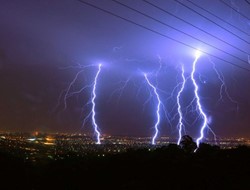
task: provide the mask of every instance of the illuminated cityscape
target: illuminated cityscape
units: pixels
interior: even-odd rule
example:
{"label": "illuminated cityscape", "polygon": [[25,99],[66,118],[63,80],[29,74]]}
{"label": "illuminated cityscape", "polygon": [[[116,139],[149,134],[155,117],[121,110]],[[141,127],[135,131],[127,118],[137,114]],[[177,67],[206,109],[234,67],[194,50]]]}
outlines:
{"label": "illuminated cityscape", "polygon": [[[82,157],[94,155],[95,156],[101,156],[117,154],[126,152],[133,149],[135,150],[146,149],[149,151],[152,151],[158,148],[166,146],[170,144],[176,144],[176,139],[168,137],[161,137],[156,141],[156,145],[151,145],[151,137],[136,137],[114,136],[106,136],[104,135],[102,140],[103,144],[101,145],[96,145],[94,138],[85,134],[77,134],[57,133],[49,134],[36,132],[34,133],[20,133],[0,132],[0,148],[7,151],[12,154],[21,156],[26,161],[32,161],[34,162],[38,160],[49,159],[55,160],[60,159],[65,159],[65,157],[73,156]],[[229,149],[236,148],[243,145],[250,146],[250,139],[242,138],[222,138],[214,142],[214,140],[206,140],[206,143],[213,145],[216,145],[222,149]]]}

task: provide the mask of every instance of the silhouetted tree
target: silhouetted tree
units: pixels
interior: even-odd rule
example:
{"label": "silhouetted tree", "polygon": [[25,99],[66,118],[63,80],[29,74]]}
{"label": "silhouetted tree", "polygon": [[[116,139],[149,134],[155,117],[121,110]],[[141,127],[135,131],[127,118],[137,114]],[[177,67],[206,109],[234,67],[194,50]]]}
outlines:
{"label": "silhouetted tree", "polygon": [[202,156],[210,157],[215,155],[216,154],[220,151],[220,147],[215,145],[212,146],[212,145],[205,143],[201,143],[199,146],[198,150],[195,152]]}
{"label": "silhouetted tree", "polygon": [[194,152],[194,151],[197,147],[196,143],[194,142],[192,138],[188,135],[183,135],[185,136],[182,136],[180,143],[181,148],[186,152],[189,153]]}

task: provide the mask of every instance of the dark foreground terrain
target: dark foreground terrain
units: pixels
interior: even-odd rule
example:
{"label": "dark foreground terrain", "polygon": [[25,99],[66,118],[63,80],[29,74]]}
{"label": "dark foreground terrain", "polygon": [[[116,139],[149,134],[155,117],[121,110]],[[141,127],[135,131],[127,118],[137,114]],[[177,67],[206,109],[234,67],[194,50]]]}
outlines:
{"label": "dark foreground terrain", "polygon": [[118,189],[116,190],[131,189],[200,189],[204,190],[209,189],[250,189],[250,148],[243,146],[234,149],[226,150],[222,150],[217,147],[213,147],[209,145],[202,144],[195,154],[190,151],[173,145],[149,151],[148,149],[136,150],[132,150],[125,153],[115,155],[99,156],[77,157],[72,154],[61,160],[46,160],[33,163],[24,161],[18,156],[15,157],[1,151],[0,154],[0,189]]}

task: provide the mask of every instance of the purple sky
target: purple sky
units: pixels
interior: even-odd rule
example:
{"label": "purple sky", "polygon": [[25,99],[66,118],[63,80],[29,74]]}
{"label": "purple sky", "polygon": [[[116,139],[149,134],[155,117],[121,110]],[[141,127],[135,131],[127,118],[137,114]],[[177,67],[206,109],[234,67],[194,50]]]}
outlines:
{"label": "purple sky", "polygon": [[[140,71],[156,73],[159,66],[159,57],[161,58],[162,68],[158,76],[152,75],[151,80],[156,84],[157,80],[161,96],[170,118],[174,118],[176,111],[175,100],[177,92],[174,90],[172,99],[168,99],[175,86],[181,81],[180,64],[185,65],[187,78],[190,73],[191,64],[194,59],[194,50],[162,36],[115,17],[75,0],[21,0],[2,0],[0,8],[0,83],[1,88],[0,99],[0,129],[6,130],[31,131],[37,130],[46,131],[67,131],[72,132],[79,131],[84,117],[91,107],[85,105],[90,97],[91,88],[78,95],[68,99],[68,107],[64,112],[62,102],[56,107],[60,94],[70,83],[79,69],[61,69],[79,64],[84,65],[103,63],[104,65],[98,85],[97,94],[97,121],[103,133],[116,135],[149,136],[153,134],[153,126],[155,119],[155,102],[153,98],[143,107],[149,96],[148,90]],[[197,80],[200,86],[201,101],[210,119],[210,126],[218,136],[241,136],[250,137],[250,84],[250,67],[247,53],[242,52],[250,52],[250,21],[223,4],[218,0],[192,1],[243,31],[244,33],[212,16],[185,0],[179,1],[220,25],[218,26],[174,1],[149,1],[165,10],[207,32],[206,33],[163,12],[140,0],[119,0],[123,3],[189,35],[186,35],[132,11],[110,0],[89,1],[88,2],[165,35],[206,52],[211,55],[202,55],[197,65]],[[178,116],[170,124],[163,116],[160,127],[160,135],[178,136],[176,127]],[[243,0],[223,0],[250,19],[250,5]],[[224,77],[228,92],[233,101],[228,98],[223,91],[224,100],[218,102],[220,95],[220,82],[217,77],[210,59],[214,62],[218,70]],[[93,67],[83,72],[76,84],[75,88],[91,83],[97,68]],[[193,124],[196,114],[190,113],[185,117],[190,126],[186,126],[188,134],[196,137],[198,133],[199,121]],[[182,98],[183,105],[187,105],[192,98],[192,85],[188,84]],[[121,95],[117,91],[128,78],[131,79]],[[91,131],[91,126],[85,126],[82,131]],[[231,65],[231,63],[245,68],[249,71]],[[238,101],[239,111],[237,106],[234,101]],[[210,54],[220,58],[219,60]]]}

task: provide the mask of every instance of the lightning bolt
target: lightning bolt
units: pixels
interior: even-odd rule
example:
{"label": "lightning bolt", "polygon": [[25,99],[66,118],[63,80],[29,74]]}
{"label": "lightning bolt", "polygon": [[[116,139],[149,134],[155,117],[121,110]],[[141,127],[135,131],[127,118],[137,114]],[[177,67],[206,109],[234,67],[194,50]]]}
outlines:
{"label": "lightning bolt", "polygon": [[108,101],[108,102],[113,101],[114,101],[113,95],[114,96],[116,94],[118,94],[117,103],[119,102],[124,92],[126,87],[127,87],[129,83],[132,79],[132,76],[129,76],[126,80],[118,82],[117,85],[119,86],[121,87],[119,87],[112,92]]}
{"label": "lightning bolt", "polygon": [[85,69],[97,65],[90,65],[84,66],[79,64],[75,66],[71,66],[62,68],[63,69],[80,69],[80,71],[78,71],[73,79],[69,84],[67,88],[60,94],[59,98],[58,103],[55,109],[60,106],[60,101],[62,98],[63,104],[63,110],[61,111],[65,111],[67,108],[67,100],[71,97],[75,95],[79,94],[88,88],[92,88],[91,99],[82,107],[84,107],[91,104],[92,105],[92,109],[91,110],[84,119],[82,124],[82,128],[86,123],[90,118],[90,116],[92,120],[92,124],[95,132],[96,138],[97,136],[96,144],[101,144],[100,139],[100,131],[98,130],[98,126],[95,119],[96,113],[95,109],[96,105],[95,101],[97,96],[96,94],[96,90],[97,82],[99,75],[100,74],[102,65],[100,63],[98,66],[98,71],[97,71],[93,82],[84,86],[79,89],[75,89],[75,86],[80,77],[81,74],[84,73]]}
{"label": "lightning bolt", "polygon": [[179,137],[177,143],[179,146],[182,136],[182,130],[184,126],[183,121],[183,115],[181,110],[180,97],[184,89],[186,81],[184,74],[184,68],[182,64],[182,75],[181,73],[182,78],[181,87],[179,91],[178,90],[177,98],[178,112],[179,116],[178,129]]}
{"label": "lightning bolt", "polygon": [[159,132],[158,127],[160,123],[160,109],[161,101],[158,93],[156,88],[149,80],[147,76],[148,75],[144,73],[144,76],[147,83],[153,90],[155,95],[157,99],[157,106],[156,111],[157,119],[155,125],[154,124],[155,133],[152,139],[152,142],[151,142],[154,146],[155,144],[155,139],[157,138],[158,132]]}
{"label": "lightning bolt", "polygon": [[73,79],[69,84],[67,88],[62,91],[59,97],[58,102],[55,108],[54,107],[54,111],[60,106],[61,98],[63,102],[63,107],[62,111],[65,111],[67,108],[67,100],[71,97],[77,94],[79,94],[87,88],[90,88],[91,86],[92,85],[88,85],[84,86],[80,89],[76,91],[71,92],[80,75],[84,72],[86,68],[92,67],[95,65],[89,65],[85,66],[78,64],[75,66],[71,66],[60,68],[61,69],[80,69],[80,71],[78,71]]}
{"label": "lightning bolt", "polygon": [[101,144],[100,139],[100,132],[98,128],[98,126],[96,122],[96,117],[95,119],[96,113],[95,109],[96,103],[95,104],[96,94],[96,90],[97,82],[99,75],[101,71],[102,64],[99,64],[98,66],[98,70],[95,76],[93,87],[92,94],[92,100],[91,98],[92,106],[92,123],[95,131],[96,137],[97,139],[96,144]]}
{"label": "lightning bolt", "polygon": [[207,117],[202,108],[202,106],[200,102],[200,98],[198,92],[199,88],[194,77],[194,76],[196,69],[196,65],[198,60],[201,55],[201,53],[198,49],[196,52],[195,59],[192,65],[191,79],[194,86],[194,92],[197,106],[199,113],[202,117],[203,119],[203,123],[200,130],[200,134],[199,138],[197,138],[196,142],[198,148],[199,146],[199,145],[204,136],[204,131],[207,126]]}
{"label": "lightning bolt", "polygon": [[213,69],[217,76],[217,77],[221,84],[220,87],[220,99],[219,97],[218,102],[221,101],[223,101],[223,91],[224,93],[229,100],[234,104],[235,104],[237,112],[239,111],[239,105],[237,101],[233,99],[230,95],[226,84],[224,78],[223,74],[217,69],[215,64],[211,59],[209,56],[208,59],[210,62],[211,64],[212,62]]}

